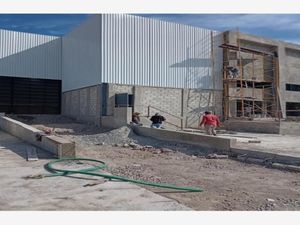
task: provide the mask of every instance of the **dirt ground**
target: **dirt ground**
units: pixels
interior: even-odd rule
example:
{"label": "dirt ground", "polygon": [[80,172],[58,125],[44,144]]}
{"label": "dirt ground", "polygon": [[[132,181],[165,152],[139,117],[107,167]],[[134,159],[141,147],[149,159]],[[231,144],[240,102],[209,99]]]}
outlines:
{"label": "dirt ground", "polygon": [[[203,188],[204,192],[194,193],[182,192],[144,186],[146,188],[158,194],[174,200],[195,210],[300,210],[300,177],[299,173],[266,168],[260,165],[248,164],[230,159],[208,159],[204,157],[210,153],[203,151],[198,147],[171,142],[163,142],[133,135],[127,127],[111,131],[66,120],[59,117],[55,120],[47,118],[30,119],[18,118],[40,129],[51,129],[55,128],[53,132],[62,137],[75,141],[77,145],[77,156],[81,157],[98,159],[106,162],[111,173],[137,179],[173,184],[181,186],[191,186]],[[143,148],[131,147],[129,143],[140,146],[147,146]]]}

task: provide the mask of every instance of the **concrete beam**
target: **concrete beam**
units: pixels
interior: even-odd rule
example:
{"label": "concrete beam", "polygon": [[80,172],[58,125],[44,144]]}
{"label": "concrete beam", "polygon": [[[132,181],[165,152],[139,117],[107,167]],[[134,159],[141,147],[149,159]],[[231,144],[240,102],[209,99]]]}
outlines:
{"label": "concrete beam", "polygon": [[[0,129],[17,137],[21,139],[26,142],[43,149],[53,154],[59,158],[66,157],[75,157],[75,143],[61,138],[53,135],[45,135],[42,131],[13,119],[4,116],[0,116]],[[39,135],[40,139],[38,137]]]}

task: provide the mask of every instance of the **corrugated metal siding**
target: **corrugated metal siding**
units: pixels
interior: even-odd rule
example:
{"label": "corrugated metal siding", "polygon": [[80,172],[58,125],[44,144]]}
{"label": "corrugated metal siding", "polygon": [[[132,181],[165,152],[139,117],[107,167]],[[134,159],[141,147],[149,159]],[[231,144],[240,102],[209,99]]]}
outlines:
{"label": "corrugated metal siding", "polygon": [[[211,44],[211,31],[209,30],[178,24],[123,14],[104,14],[102,17],[102,32],[103,36],[102,47],[102,73],[101,82],[136,85],[183,88],[193,88],[212,89]],[[214,32],[214,70],[216,81],[215,89],[222,89],[222,50],[218,47],[222,41],[218,32]]]}
{"label": "corrugated metal siding", "polygon": [[101,63],[100,55],[101,49],[101,34],[100,30],[101,26],[100,21],[101,18],[100,15],[96,15],[84,22],[83,24],[76,28],[70,33],[63,37],[63,61],[62,65],[63,75],[62,90],[65,91],[76,89],[89,86],[95,85],[100,83]]}
{"label": "corrugated metal siding", "polygon": [[2,76],[36,78],[53,79],[61,79],[61,40],[59,37],[19,32],[4,30],[0,30],[0,76]]}

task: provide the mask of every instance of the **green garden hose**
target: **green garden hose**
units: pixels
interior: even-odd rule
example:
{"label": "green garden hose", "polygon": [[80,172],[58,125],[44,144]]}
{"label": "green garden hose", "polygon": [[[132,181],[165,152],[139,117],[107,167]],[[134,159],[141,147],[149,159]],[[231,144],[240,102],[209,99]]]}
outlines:
{"label": "green garden hose", "polygon": [[[203,190],[198,188],[192,187],[181,187],[169,184],[157,183],[131,179],[125,177],[117,176],[106,174],[93,172],[93,171],[102,170],[106,168],[107,168],[106,164],[102,161],[92,159],[82,158],[64,158],[62,159],[54,160],[46,164],[45,167],[48,171],[52,173],[52,174],[33,176],[29,176],[26,178],[41,178],[45,177],[64,176],[72,174],[83,174],[87,175],[98,176],[106,178],[110,180],[115,179],[113,180],[118,180],[125,181],[138,184],[163,188],[179,190],[193,192],[202,192]],[[97,166],[91,166],[93,167],[78,170],[74,170],[58,169],[54,167],[54,165],[60,162],[64,162],[65,161],[83,161],[94,162],[98,164]]]}

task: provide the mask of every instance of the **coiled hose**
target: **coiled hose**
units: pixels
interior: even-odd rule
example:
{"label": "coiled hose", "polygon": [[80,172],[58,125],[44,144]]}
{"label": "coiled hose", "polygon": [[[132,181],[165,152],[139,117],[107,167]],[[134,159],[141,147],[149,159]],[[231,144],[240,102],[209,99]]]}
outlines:
{"label": "coiled hose", "polygon": [[[102,170],[103,170],[107,168],[106,164],[102,161],[92,159],[82,158],[64,158],[62,159],[54,160],[46,164],[45,167],[48,171],[52,173],[52,174],[43,175],[29,176],[25,178],[41,178],[45,177],[64,176],[72,174],[81,174],[94,176],[98,176],[112,180],[112,179],[117,180],[125,181],[138,184],[163,188],[179,190],[193,192],[202,192],[203,190],[199,188],[193,187],[182,187],[169,184],[168,184],[149,182],[141,180],[137,180],[124,177],[120,176],[116,176],[102,173],[97,173],[93,171]],[[75,170],[58,169],[54,167],[54,165],[60,162],[64,162],[65,161],[84,161],[97,163],[98,165],[83,169]]]}

